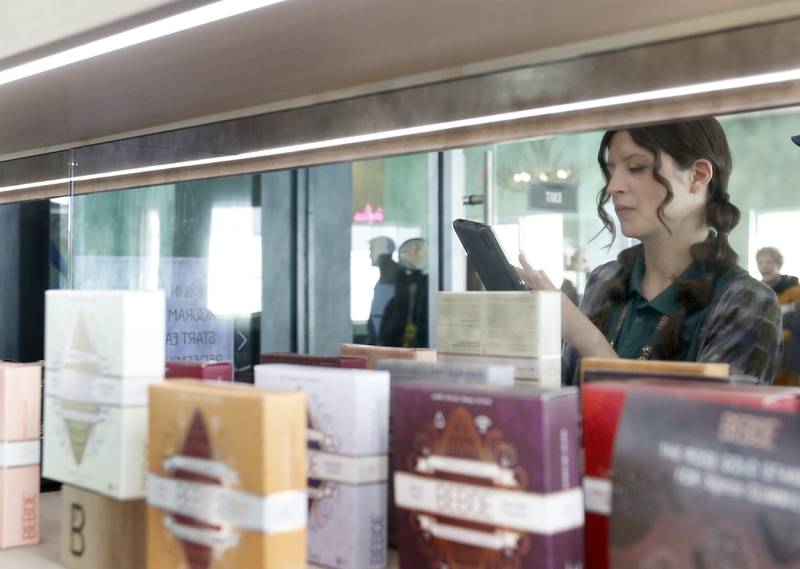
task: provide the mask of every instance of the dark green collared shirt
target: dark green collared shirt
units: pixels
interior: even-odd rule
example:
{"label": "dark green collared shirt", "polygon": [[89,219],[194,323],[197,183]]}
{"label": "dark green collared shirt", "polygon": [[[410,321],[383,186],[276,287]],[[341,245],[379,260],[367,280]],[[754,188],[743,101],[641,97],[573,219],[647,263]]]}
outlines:
{"label": "dark green collared shirt", "polygon": [[[683,353],[675,356],[673,360],[729,363],[732,373],[752,376],[762,383],[771,383],[782,356],[783,344],[781,314],[775,293],[767,286],[751,277],[742,268],[736,268],[715,276],[713,299],[706,308],[687,314],[680,330],[687,346]],[[678,306],[676,285],[672,285],[649,302],[641,295],[641,283],[644,273],[644,260],[641,252],[634,268],[625,304],[630,306],[614,349],[620,357],[639,358],[643,346],[654,338],[654,329],[663,315],[673,315]],[[592,314],[605,303],[605,287],[610,280],[623,274],[624,269],[616,260],[596,268],[589,277],[580,309],[587,315]],[[563,382],[574,385],[577,381],[580,356],[571,346],[565,345],[562,361],[563,367]],[[613,337],[623,304],[612,307],[606,337]],[[693,263],[682,276],[695,276],[699,268]]]}
{"label": "dark green collared shirt", "polygon": [[[620,357],[634,359],[646,355],[648,351],[656,349],[660,341],[659,323],[665,319],[673,317],[678,308],[678,287],[674,282],[649,302],[642,293],[642,283],[646,267],[643,253],[636,258],[629,283],[627,303],[615,308],[609,321],[608,339],[613,342],[614,349]],[[701,310],[687,314],[681,327],[681,332],[686,348],[674,359],[684,361],[693,359],[691,352],[696,356],[701,323],[705,312]],[[693,263],[679,276],[687,278],[698,278],[702,273],[698,263]]]}

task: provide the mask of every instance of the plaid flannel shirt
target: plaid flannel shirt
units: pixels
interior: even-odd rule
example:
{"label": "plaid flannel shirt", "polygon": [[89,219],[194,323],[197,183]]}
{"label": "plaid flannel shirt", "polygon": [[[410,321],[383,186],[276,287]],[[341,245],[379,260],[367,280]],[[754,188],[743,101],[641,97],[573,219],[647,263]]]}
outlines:
{"label": "plaid flannel shirt", "polygon": [[[715,291],[715,297],[707,309],[705,319],[700,327],[699,348],[696,361],[727,363],[731,366],[731,375],[745,375],[753,377],[760,383],[771,383],[782,359],[783,344],[781,312],[775,293],[766,285],[754,279],[741,268],[722,291]],[[595,268],[589,277],[580,310],[589,316],[604,303],[603,293],[605,283],[622,272],[622,267],[616,260]],[[571,385],[577,385],[580,355],[570,345],[564,345],[562,361],[562,382]]]}

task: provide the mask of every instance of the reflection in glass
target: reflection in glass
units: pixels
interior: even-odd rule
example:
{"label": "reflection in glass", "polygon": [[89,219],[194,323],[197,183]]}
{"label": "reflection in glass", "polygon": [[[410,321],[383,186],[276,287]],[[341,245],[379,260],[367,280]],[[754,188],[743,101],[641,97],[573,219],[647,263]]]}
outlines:
{"label": "reflection in glass", "polygon": [[391,346],[426,347],[428,343],[428,279],[429,253],[427,244],[428,208],[428,187],[428,155],[414,155],[353,163],[353,212],[351,266],[351,313],[355,342]]}
{"label": "reflection in glass", "polygon": [[260,209],[254,189],[258,177],[243,176],[77,196],[72,199],[73,234],[72,263],[74,287],[81,289],[165,289],[167,299],[166,354],[167,360],[233,361],[240,379],[257,360],[259,320],[261,309],[261,256]]}

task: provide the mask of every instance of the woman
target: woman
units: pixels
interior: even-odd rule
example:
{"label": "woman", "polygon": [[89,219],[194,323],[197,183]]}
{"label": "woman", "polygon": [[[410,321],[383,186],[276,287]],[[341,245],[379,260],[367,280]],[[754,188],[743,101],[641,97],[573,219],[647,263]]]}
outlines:
{"label": "woman", "polygon": [[783,266],[783,256],[777,248],[773,247],[763,247],[757,251],[756,255],[757,267],[762,276],[762,281],[771,288],[776,294],[780,305],[788,307],[783,310],[786,311],[793,307],[794,302],[800,298],[800,284],[797,277],[789,275],[785,275],[780,272]]}
{"label": "woman", "polygon": [[[575,384],[580,357],[613,357],[730,363],[732,374],[747,374],[766,384],[772,381],[782,350],[780,310],[774,292],[736,265],[737,256],[727,241],[729,233],[739,222],[740,212],[730,201],[727,188],[732,162],[724,131],[714,118],[605,132],[597,157],[607,183],[598,196],[598,214],[614,239],[616,230],[604,207],[611,200],[624,235],[641,243],[622,252],[616,261],[598,267],[591,273],[580,310],[562,298],[562,336],[567,345],[564,352],[565,382]],[[534,270],[521,254],[519,274],[531,290],[555,289],[543,272]]]}
{"label": "woman", "polygon": [[783,325],[784,357],[781,365],[774,378],[774,383],[778,385],[798,385],[800,381],[800,341],[797,316],[796,303],[800,297],[800,285],[797,277],[781,274],[781,270],[783,266],[783,255],[776,247],[763,247],[756,252],[757,267],[762,276],[762,282],[768,286],[776,293],[783,317]]}

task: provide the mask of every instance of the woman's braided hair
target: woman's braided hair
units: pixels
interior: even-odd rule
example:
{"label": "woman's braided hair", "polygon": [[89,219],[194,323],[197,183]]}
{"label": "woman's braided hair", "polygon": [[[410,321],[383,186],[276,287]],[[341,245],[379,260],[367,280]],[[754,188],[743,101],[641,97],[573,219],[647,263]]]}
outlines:
{"label": "woman's braided hair", "polygon": [[[635,143],[655,155],[653,177],[665,188],[667,194],[657,211],[660,222],[667,227],[663,217],[664,209],[674,196],[670,183],[661,173],[662,153],[669,155],[681,169],[689,169],[697,159],[708,159],[713,167],[713,175],[708,187],[708,198],[705,210],[707,224],[712,228],[707,239],[691,246],[690,253],[702,270],[698,278],[676,278],[679,308],[662,332],[662,340],[657,349],[656,358],[669,359],[680,353],[685,346],[679,330],[687,314],[707,306],[712,300],[715,276],[735,266],[738,258],[728,241],[728,235],[740,221],[740,211],[730,200],[727,188],[732,165],[732,159],[725,134],[719,122],[714,117],[696,120],[626,129]],[[607,335],[608,320],[612,307],[625,302],[634,262],[642,246],[637,245],[621,252],[617,258],[623,269],[620,274],[607,282],[604,291],[605,301],[590,317],[594,324]],[[608,131],[603,135],[597,160],[607,183],[598,194],[597,212],[613,241],[616,236],[615,226],[604,208],[610,198],[607,188],[610,177],[607,161],[608,148],[613,137],[619,131]]]}

